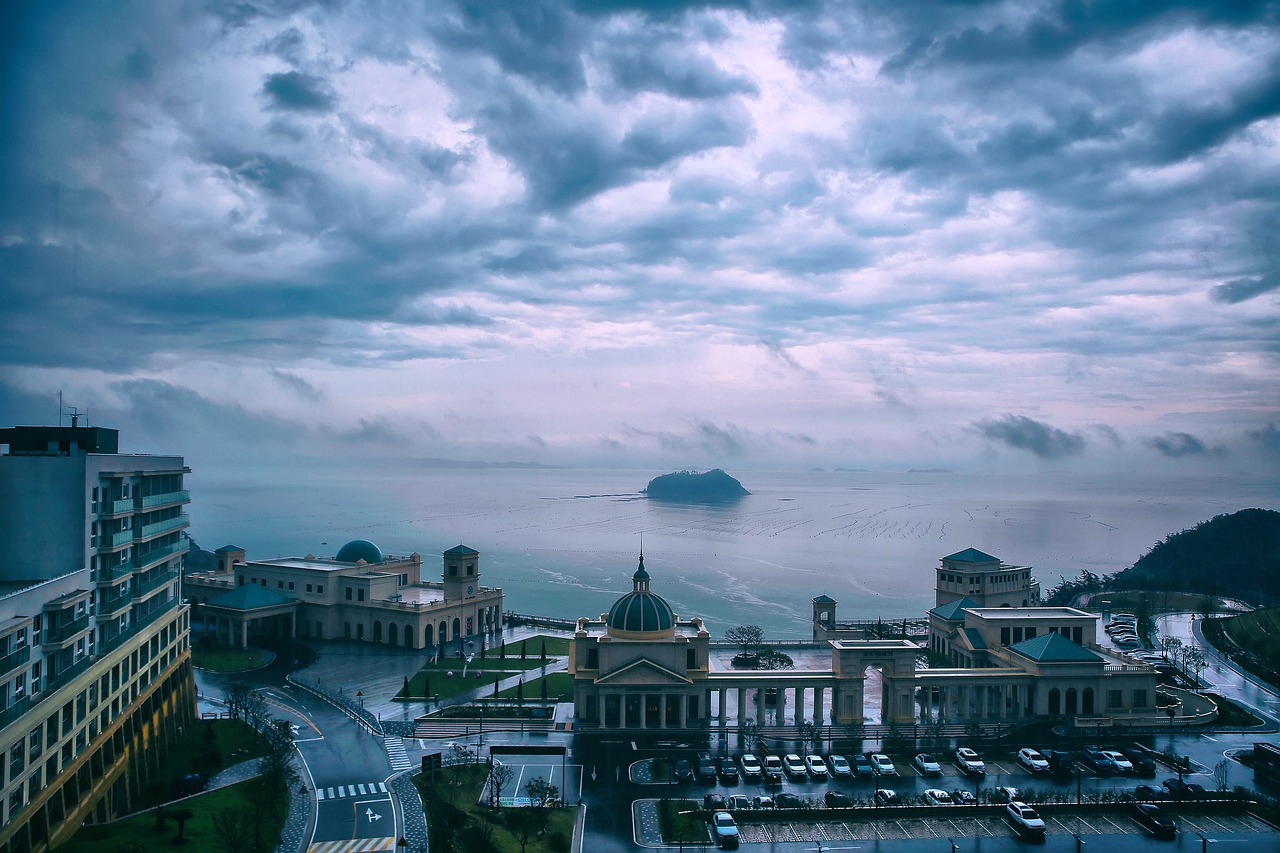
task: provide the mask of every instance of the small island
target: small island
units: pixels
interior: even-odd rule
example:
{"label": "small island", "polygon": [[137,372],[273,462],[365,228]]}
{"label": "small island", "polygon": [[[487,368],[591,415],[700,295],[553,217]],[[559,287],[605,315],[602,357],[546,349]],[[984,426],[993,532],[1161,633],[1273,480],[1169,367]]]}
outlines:
{"label": "small island", "polygon": [[698,503],[734,501],[750,494],[739,481],[721,469],[716,469],[706,472],[680,471],[662,475],[652,479],[642,493],[649,498],[673,502]]}

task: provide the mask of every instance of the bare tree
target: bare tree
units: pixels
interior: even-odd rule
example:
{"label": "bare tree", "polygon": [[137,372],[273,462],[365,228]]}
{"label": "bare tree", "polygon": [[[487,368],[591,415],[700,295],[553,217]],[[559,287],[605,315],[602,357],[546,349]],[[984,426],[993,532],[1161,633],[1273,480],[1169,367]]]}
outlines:
{"label": "bare tree", "polygon": [[559,789],[541,777],[536,777],[526,784],[525,791],[530,802],[527,807],[508,811],[508,823],[523,853],[531,839],[544,831],[550,819],[551,810],[559,798]]}
{"label": "bare tree", "polygon": [[475,752],[468,744],[455,742],[450,745],[448,751],[448,760],[452,775],[452,782],[450,790],[450,800],[456,800],[457,792],[462,780],[462,776],[466,769],[475,760]]}
{"label": "bare tree", "polygon": [[1224,757],[1215,765],[1214,772],[1214,777],[1217,784],[1217,789],[1224,792],[1229,789],[1230,759]]}
{"label": "bare tree", "polygon": [[1172,636],[1164,636],[1161,641],[1162,647],[1165,657],[1175,664],[1180,651],[1183,646],[1183,642],[1180,638]]}
{"label": "bare tree", "polygon": [[1201,672],[1207,664],[1207,660],[1202,649],[1197,646],[1184,647],[1182,656],[1184,669],[1188,676],[1194,679],[1196,690],[1200,685],[1199,677]]}
{"label": "bare tree", "polygon": [[254,832],[250,816],[237,809],[230,808],[217,811],[212,816],[213,834],[220,848],[227,853],[244,853],[250,849],[254,842]]}
{"label": "bare tree", "polygon": [[763,641],[764,633],[760,626],[752,625],[743,625],[728,629],[724,635],[726,639],[741,646],[744,654],[753,654],[758,650]]}
{"label": "bare tree", "polygon": [[488,780],[488,787],[491,805],[496,808],[501,808],[501,792],[511,783],[514,777],[514,768],[503,764],[499,761],[491,758]]}

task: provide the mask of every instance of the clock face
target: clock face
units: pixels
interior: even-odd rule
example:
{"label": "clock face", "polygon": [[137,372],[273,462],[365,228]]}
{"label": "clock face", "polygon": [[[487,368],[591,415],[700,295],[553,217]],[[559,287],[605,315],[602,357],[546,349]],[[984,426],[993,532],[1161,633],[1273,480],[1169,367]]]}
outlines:
{"label": "clock face", "polygon": [[468,586],[466,590],[467,594],[473,594],[474,590],[474,586]]}

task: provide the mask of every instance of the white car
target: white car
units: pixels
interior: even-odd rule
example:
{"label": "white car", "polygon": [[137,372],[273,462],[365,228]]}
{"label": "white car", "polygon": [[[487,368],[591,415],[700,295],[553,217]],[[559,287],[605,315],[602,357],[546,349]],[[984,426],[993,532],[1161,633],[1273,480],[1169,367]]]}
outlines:
{"label": "white car", "polygon": [[870,756],[870,759],[873,770],[877,775],[890,775],[895,776],[899,775],[897,770],[890,758],[886,755],[877,753]]}
{"label": "white car", "polygon": [[760,780],[763,774],[763,767],[759,759],[750,753],[743,754],[739,761],[743,779],[750,782],[755,782]]}
{"label": "white car", "polygon": [[962,747],[956,750],[955,756],[956,764],[966,775],[981,776],[985,775],[985,764],[978,754],[973,750],[969,748]]}
{"label": "white car", "polygon": [[823,758],[819,755],[814,754],[805,756],[804,761],[807,772],[814,780],[824,780],[828,778],[828,768]]}
{"label": "white car", "polygon": [[1019,750],[1018,755],[1018,761],[1029,771],[1036,774],[1049,771],[1049,765],[1046,759],[1037,750],[1030,748],[1024,748]]}
{"label": "white car", "polygon": [[927,789],[924,793],[924,798],[927,804],[932,805],[954,805],[950,795],[946,791],[939,789]]}
{"label": "white car", "polygon": [[1023,832],[1030,834],[1043,834],[1046,828],[1045,824],[1033,808],[1020,801],[1012,801],[1006,807],[1006,812],[1011,821]]}
{"label": "white car", "polygon": [[941,776],[941,767],[939,763],[932,754],[924,753],[920,753],[915,756],[913,763],[919,773],[925,776]]}
{"label": "white car", "polygon": [[783,772],[783,761],[779,756],[771,754],[765,757],[764,764],[763,774],[767,779],[776,780],[781,779]]}
{"label": "white car", "polygon": [[728,808],[731,810],[745,810],[751,808],[751,801],[746,795],[736,794],[728,797]]}
{"label": "white car", "polygon": [[775,809],[775,804],[771,796],[765,795],[758,795],[753,798],[753,807],[758,810],[770,810]]}
{"label": "white car", "polygon": [[839,778],[846,778],[852,776],[852,769],[846,758],[840,755],[833,755],[829,756],[827,763],[832,776]]}
{"label": "white car", "polygon": [[713,815],[712,824],[716,840],[719,846],[728,849],[736,849],[739,845],[739,830],[733,817],[728,811],[720,811]]}
{"label": "white car", "polygon": [[807,778],[808,774],[803,760],[796,754],[786,754],[783,759],[784,770],[787,776],[794,780]]}
{"label": "white car", "polygon": [[1115,766],[1116,772],[1128,774],[1135,774],[1135,768],[1131,761],[1121,753],[1117,751],[1103,750],[1103,755],[1107,756]]}

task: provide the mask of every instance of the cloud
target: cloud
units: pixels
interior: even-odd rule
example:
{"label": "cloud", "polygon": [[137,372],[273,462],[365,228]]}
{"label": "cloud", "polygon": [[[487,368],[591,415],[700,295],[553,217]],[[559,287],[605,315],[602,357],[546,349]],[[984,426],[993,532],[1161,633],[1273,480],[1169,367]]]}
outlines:
{"label": "cloud", "polygon": [[1280,457],[1280,430],[1274,422],[1256,430],[1248,430],[1246,434],[1248,438],[1257,444],[1267,454]]}
{"label": "cloud", "polygon": [[332,86],[322,78],[295,71],[269,74],[264,80],[262,91],[268,96],[273,106],[278,109],[305,112],[328,112],[333,108],[336,101],[336,94]]}
{"label": "cloud", "polygon": [[1215,301],[1230,304],[1235,304],[1247,301],[1280,288],[1280,275],[1265,277],[1236,279],[1220,285],[1213,286],[1210,290],[1210,298]]}
{"label": "cloud", "polygon": [[1191,456],[1221,456],[1226,454],[1224,449],[1207,447],[1200,439],[1188,433],[1182,432],[1168,432],[1163,435],[1146,438],[1143,443],[1168,458],[1181,458]]}
{"label": "cloud", "polygon": [[1029,451],[1040,459],[1059,459],[1081,454],[1085,448],[1085,441],[1082,436],[1064,431],[1027,417],[1008,414],[999,419],[985,419],[973,425],[985,439],[1017,449]]}
{"label": "cloud", "polygon": [[303,378],[290,372],[272,368],[269,374],[280,384],[301,398],[313,402],[322,402],[326,397],[325,393]]}

